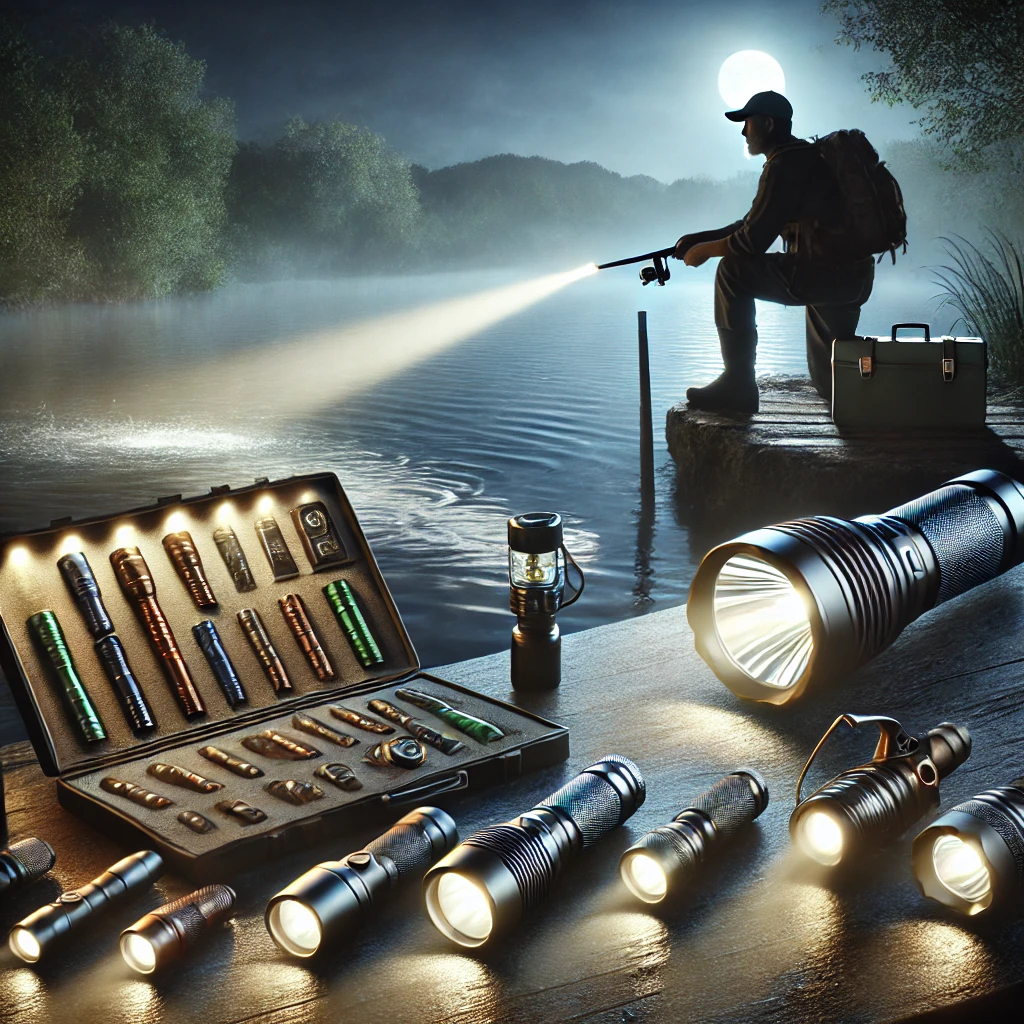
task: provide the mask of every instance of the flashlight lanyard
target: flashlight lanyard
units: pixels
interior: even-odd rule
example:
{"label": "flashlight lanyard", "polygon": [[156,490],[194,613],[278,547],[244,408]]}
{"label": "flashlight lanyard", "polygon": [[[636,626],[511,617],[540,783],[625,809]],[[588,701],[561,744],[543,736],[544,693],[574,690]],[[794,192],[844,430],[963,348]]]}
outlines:
{"label": "flashlight lanyard", "polygon": [[[560,549],[566,562],[574,567],[579,576],[579,586],[573,588],[574,592],[572,597],[569,600],[561,602],[559,609],[563,609],[575,603],[583,593],[585,585],[585,577],[583,571],[563,543]],[[568,570],[566,572],[566,583],[569,584]]]}
{"label": "flashlight lanyard", "polygon": [[[917,753],[921,747],[918,739],[909,735],[899,722],[890,717],[868,715],[844,714],[836,719],[818,742],[803,768],[798,779],[796,793],[796,806],[800,806],[802,784],[809,769],[823,745],[842,723],[854,728],[861,725],[877,725],[880,733],[879,740],[870,763],[874,765],[906,759]],[[930,764],[930,758],[924,757]]]}

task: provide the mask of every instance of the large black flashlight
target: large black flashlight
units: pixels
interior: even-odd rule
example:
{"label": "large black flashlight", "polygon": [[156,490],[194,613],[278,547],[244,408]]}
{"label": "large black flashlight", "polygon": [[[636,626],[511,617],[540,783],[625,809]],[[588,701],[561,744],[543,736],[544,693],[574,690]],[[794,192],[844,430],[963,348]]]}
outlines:
{"label": "large black flashlight", "polygon": [[[508,519],[510,610],[518,617],[511,639],[511,684],[517,690],[551,690],[560,684],[560,659],[561,637],[555,618],[557,611],[574,603],[583,592],[585,581],[581,570],[564,545],[561,518],[556,512],[533,512]],[[564,601],[567,562],[574,566],[579,576],[579,584],[568,601]]]}
{"label": "large black flashlight", "polygon": [[54,850],[44,841],[34,837],[21,840],[0,851],[0,895],[9,890],[13,890],[29,883],[40,877],[52,868],[55,861]]}
{"label": "large black flashlight", "polygon": [[446,937],[465,947],[477,947],[511,928],[537,908],[549,892],[559,874],[576,856],[622,824],[643,804],[646,794],[645,782],[636,764],[623,757],[611,753],[587,768],[546,799],[516,819],[474,833],[428,871],[423,880],[426,906],[432,922]]}
{"label": "large black flashlight", "polygon": [[265,923],[270,936],[282,950],[297,957],[310,957],[323,946],[353,932],[381,899],[404,877],[420,874],[458,842],[457,828],[452,818],[440,808],[425,806],[413,810],[377,839],[341,860],[324,862],[310,869],[270,900],[265,913]]}
{"label": "large black flashlight", "polygon": [[766,783],[758,773],[750,769],[741,769],[726,776],[694,800],[669,823],[648,832],[622,855],[619,865],[621,879],[634,895],[648,903],[655,904],[680,891],[696,873],[715,847],[758,817],[768,805],[769,795]]}
{"label": "large black flashlight", "polygon": [[980,470],[944,483],[939,489],[885,513],[848,520],[822,516],[795,520],[759,529],[714,548],[704,558],[691,584],[687,612],[697,651],[721,680],[737,695],[782,705],[800,695],[813,680],[849,673],[892,644],[906,626],[933,607],[999,575],[1024,560],[1024,486],[999,471]]}
{"label": "large black flashlight", "polygon": [[[919,737],[910,736],[896,720],[883,716],[845,714],[836,719],[816,746],[798,779],[796,801],[789,825],[792,840],[803,853],[825,867],[835,867],[868,850],[898,838],[939,803],[939,781],[969,758],[972,738],[965,727],[945,722]],[[879,728],[879,740],[871,762],[845,771],[801,801],[801,787],[807,771],[825,742],[842,723],[854,727],[873,724]]]}
{"label": "large black flashlight", "polygon": [[211,885],[184,896],[148,913],[120,935],[120,949],[125,962],[139,973],[150,974],[186,953],[212,925],[226,917],[233,909],[236,897],[234,891],[226,885]]}
{"label": "large black flashlight", "polygon": [[140,851],[117,862],[102,874],[80,888],[63,893],[53,902],[39,909],[14,926],[9,934],[9,945],[14,954],[29,964],[39,961],[49,946],[83,924],[87,920],[104,912],[132,893],[146,888],[163,873],[164,865],[159,855],[152,851]]}
{"label": "large black flashlight", "polygon": [[992,908],[991,913],[1020,912],[1024,903],[1024,780],[1023,776],[1004,786],[988,790],[944,812],[915,838],[912,850],[913,870],[919,887],[923,894],[967,915],[976,915]]}

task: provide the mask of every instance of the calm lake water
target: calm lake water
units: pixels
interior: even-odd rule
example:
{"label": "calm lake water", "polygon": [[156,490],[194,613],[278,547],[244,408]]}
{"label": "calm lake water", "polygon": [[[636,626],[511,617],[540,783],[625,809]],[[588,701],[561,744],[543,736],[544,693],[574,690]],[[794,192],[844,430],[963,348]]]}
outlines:
{"label": "calm lake water", "polygon": [[[55,518],[105,513],[152,502],[158,495],[203,493],[212,485],[325,470],[337,472],[361,521],[425,666],[504,650],[514,621],[507,610],[505,523],[509,515],[537,509],[558,509],[567,521],[567,544],[587,573],[586,595],[559,618],[565,633],[681,603],[709,538],[692,546],[680,507],[700,497],[678,494],[664,438],[664,413],[692,383],[705,383],[721,369],[712,315],[713,267],[677,274],[666,288],[641,288],[631,267],[576,282],[535,304],[441,347],[448,324],[473,312],[444,302],[530,278],[527,272],[455,274],[229,287],[218,294],[120,307],[73,307],[3,316],[0,325],[0,532],[38,527]],[[861,318],[861,333],[886,333],[893,320],[930,320],[936,330],[947,330],[953,316],[937,309],[928,280],[881,266],[875,292]],[[640,509],[636,310],[648,310],[658,492],[652,516]],[[803,372],[803,310],[762,305],[758,372]],[[0,743],[15,728],[0,709]],[[356,324],[388,316],[377,332]],[[423,316],[395,316],[422,307]]]}

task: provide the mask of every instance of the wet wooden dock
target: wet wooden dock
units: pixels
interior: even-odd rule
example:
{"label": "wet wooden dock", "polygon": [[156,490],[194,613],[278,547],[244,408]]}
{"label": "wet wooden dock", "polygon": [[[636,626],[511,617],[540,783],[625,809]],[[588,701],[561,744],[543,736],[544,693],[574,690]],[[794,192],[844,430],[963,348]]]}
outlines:
{"label": "wet wooden dock", "polygon": [[828,407],[804,377],[761,378],[761,410],[751,418],[688,410],[685,401],[669,409],[666,419],[666,441],[676,464],[679,499],[710,519],[764,523],[796,515],[813,514],[855,515],[883,511],[932,489],[954,476],[980,468],[1000,469],[1024,481],[1024,404],[1012,404],[998,395],[990,395],[986,430],[969,432],[905,431],[841,433],[831,421]]}

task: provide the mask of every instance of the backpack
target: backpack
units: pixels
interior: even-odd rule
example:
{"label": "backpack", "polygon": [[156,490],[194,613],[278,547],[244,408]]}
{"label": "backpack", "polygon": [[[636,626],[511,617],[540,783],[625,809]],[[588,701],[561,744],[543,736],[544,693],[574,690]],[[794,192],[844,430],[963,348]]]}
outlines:
{"label": "backpack", "polygon": [[906,252],[906,215],[900,186],[861,130],[852,129],[835,131],[821,138],[815,137],[812,144],[832,171],[844,200],[843,232],[846,247],[856,259],[879,253],[879,262],[885,252],[889,252],[894,263],[898,246]]}

